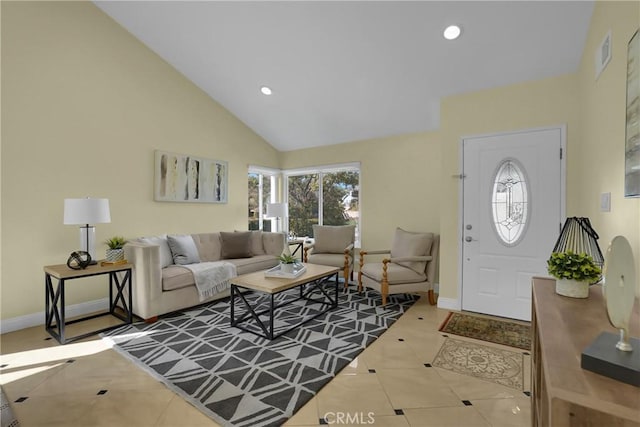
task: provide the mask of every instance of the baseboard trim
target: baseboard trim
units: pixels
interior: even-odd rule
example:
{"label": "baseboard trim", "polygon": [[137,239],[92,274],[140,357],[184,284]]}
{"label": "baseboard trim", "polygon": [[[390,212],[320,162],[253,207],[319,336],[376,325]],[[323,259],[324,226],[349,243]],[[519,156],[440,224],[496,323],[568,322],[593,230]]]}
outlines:
{"label": "baseboard trim", "polygon": [[[40,325],[44,325],[45,321],[45,311],[42,312],[6,319],[0,321],[0,334],[2,334]],[[102,298],[104,299],[95,300],[67,306],[65,310],[65,317],[69,318],[107,310],[109,306],[109,298]]]}
{"label": "baseboard trim", "polygon": [[439,297],[437,303],[437,307],[441,309],[454,310],[460,311],[461,307],[459,302],[458,299]]}

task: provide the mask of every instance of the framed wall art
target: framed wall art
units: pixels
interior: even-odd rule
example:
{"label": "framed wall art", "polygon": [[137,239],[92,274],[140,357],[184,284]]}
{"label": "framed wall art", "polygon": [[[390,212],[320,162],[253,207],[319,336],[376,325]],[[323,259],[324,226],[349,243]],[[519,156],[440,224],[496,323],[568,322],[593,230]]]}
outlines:
{"label": "framed wall art", "polygon": [[227,203],[228,197],[228,165],[226,161],[208,159],[189,155],[179,154],[156,150],[154,168],[154,200],[164,202],[190,202],[213,203]]}
{"label": "framed wall art", "polygon": [[640,30],[638,30],[631,39],[628,45],[627,66],[626,124],[625,155],[625,197],[640,197],[640,34]]}

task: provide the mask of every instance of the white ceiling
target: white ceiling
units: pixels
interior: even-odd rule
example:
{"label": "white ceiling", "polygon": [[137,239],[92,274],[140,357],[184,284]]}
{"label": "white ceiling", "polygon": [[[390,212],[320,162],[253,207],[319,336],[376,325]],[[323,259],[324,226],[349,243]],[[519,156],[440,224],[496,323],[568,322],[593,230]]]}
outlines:
{"label": "white ceiling", "polygon": [[[593,8],[593,1],[318,1],[255,2],[229,1],[95,1],[99,7],[277,149],[283,151],[437,129],[439,124],[440,99],[445,96],[575,72],[579,65]],[[446,41],[442,36],[443,29],[453,22],[463,27],[463,34],[457,41]],[[259,90],[262,85],[272,87],[273,95],[264,97]]]}

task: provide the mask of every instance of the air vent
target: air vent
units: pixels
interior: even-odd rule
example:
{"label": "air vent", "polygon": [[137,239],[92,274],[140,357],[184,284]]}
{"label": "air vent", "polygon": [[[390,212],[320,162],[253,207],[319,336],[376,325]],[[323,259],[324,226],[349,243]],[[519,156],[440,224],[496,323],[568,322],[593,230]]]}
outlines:
{"label": "air vent", "polygon": [[596,73],[595,78],[597,79],[606,67],[611,58],[611,30],[609,30],[605,36],[601,43],[596,50],[595,55],[595,69]]}

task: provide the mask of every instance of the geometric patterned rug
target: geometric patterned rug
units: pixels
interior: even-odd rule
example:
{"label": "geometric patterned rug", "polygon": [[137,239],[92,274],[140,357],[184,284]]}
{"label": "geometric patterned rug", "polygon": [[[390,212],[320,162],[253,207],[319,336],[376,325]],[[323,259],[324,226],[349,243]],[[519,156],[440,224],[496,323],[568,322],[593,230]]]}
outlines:
{"label": "geometric patterned rug", "polygon": [[[351,286],[347,291],[340,290],[338,307],[273,340],[266,339],[230,326],[229,299],[221,300],[163,317],[151,324],[140,322],[102,334],[103,338],[111,342],[114,349],[144,369],[217,423],[227,426],[280,426],[308,401],[343,368],[399,318],[420,297],[400,294],[389,296],[385,307],[381,306],[379,294],[375,292],[358,294]],[[302,317],[311,316],[324,306],[300,300],[276,312],[275,325],[298,324]],[[297,288],[277,295],[278,303],[298,298]],[[259,293],[247,293],[246,298],[259,298]],[[236,317],[241,306],[236,305]],[[322,298],[319,293],[310,297]]]}
{"label": "geometric patterned rug", "polygon": [[499,384],[522,391],[524,386],[524,356],[521,352],[517,352],[486,346],[472,342],[447,338],[437,354],[431,365],[462,374],[467,375]]}
{"label": "geometric patterned rug", "polygon": [[531,329],[529,324],[519,323],[499,319],[476,316],[464,313],[450,312],[448,316],[439,329],[439,331],[509,346],[526,350],[531,350]]}

